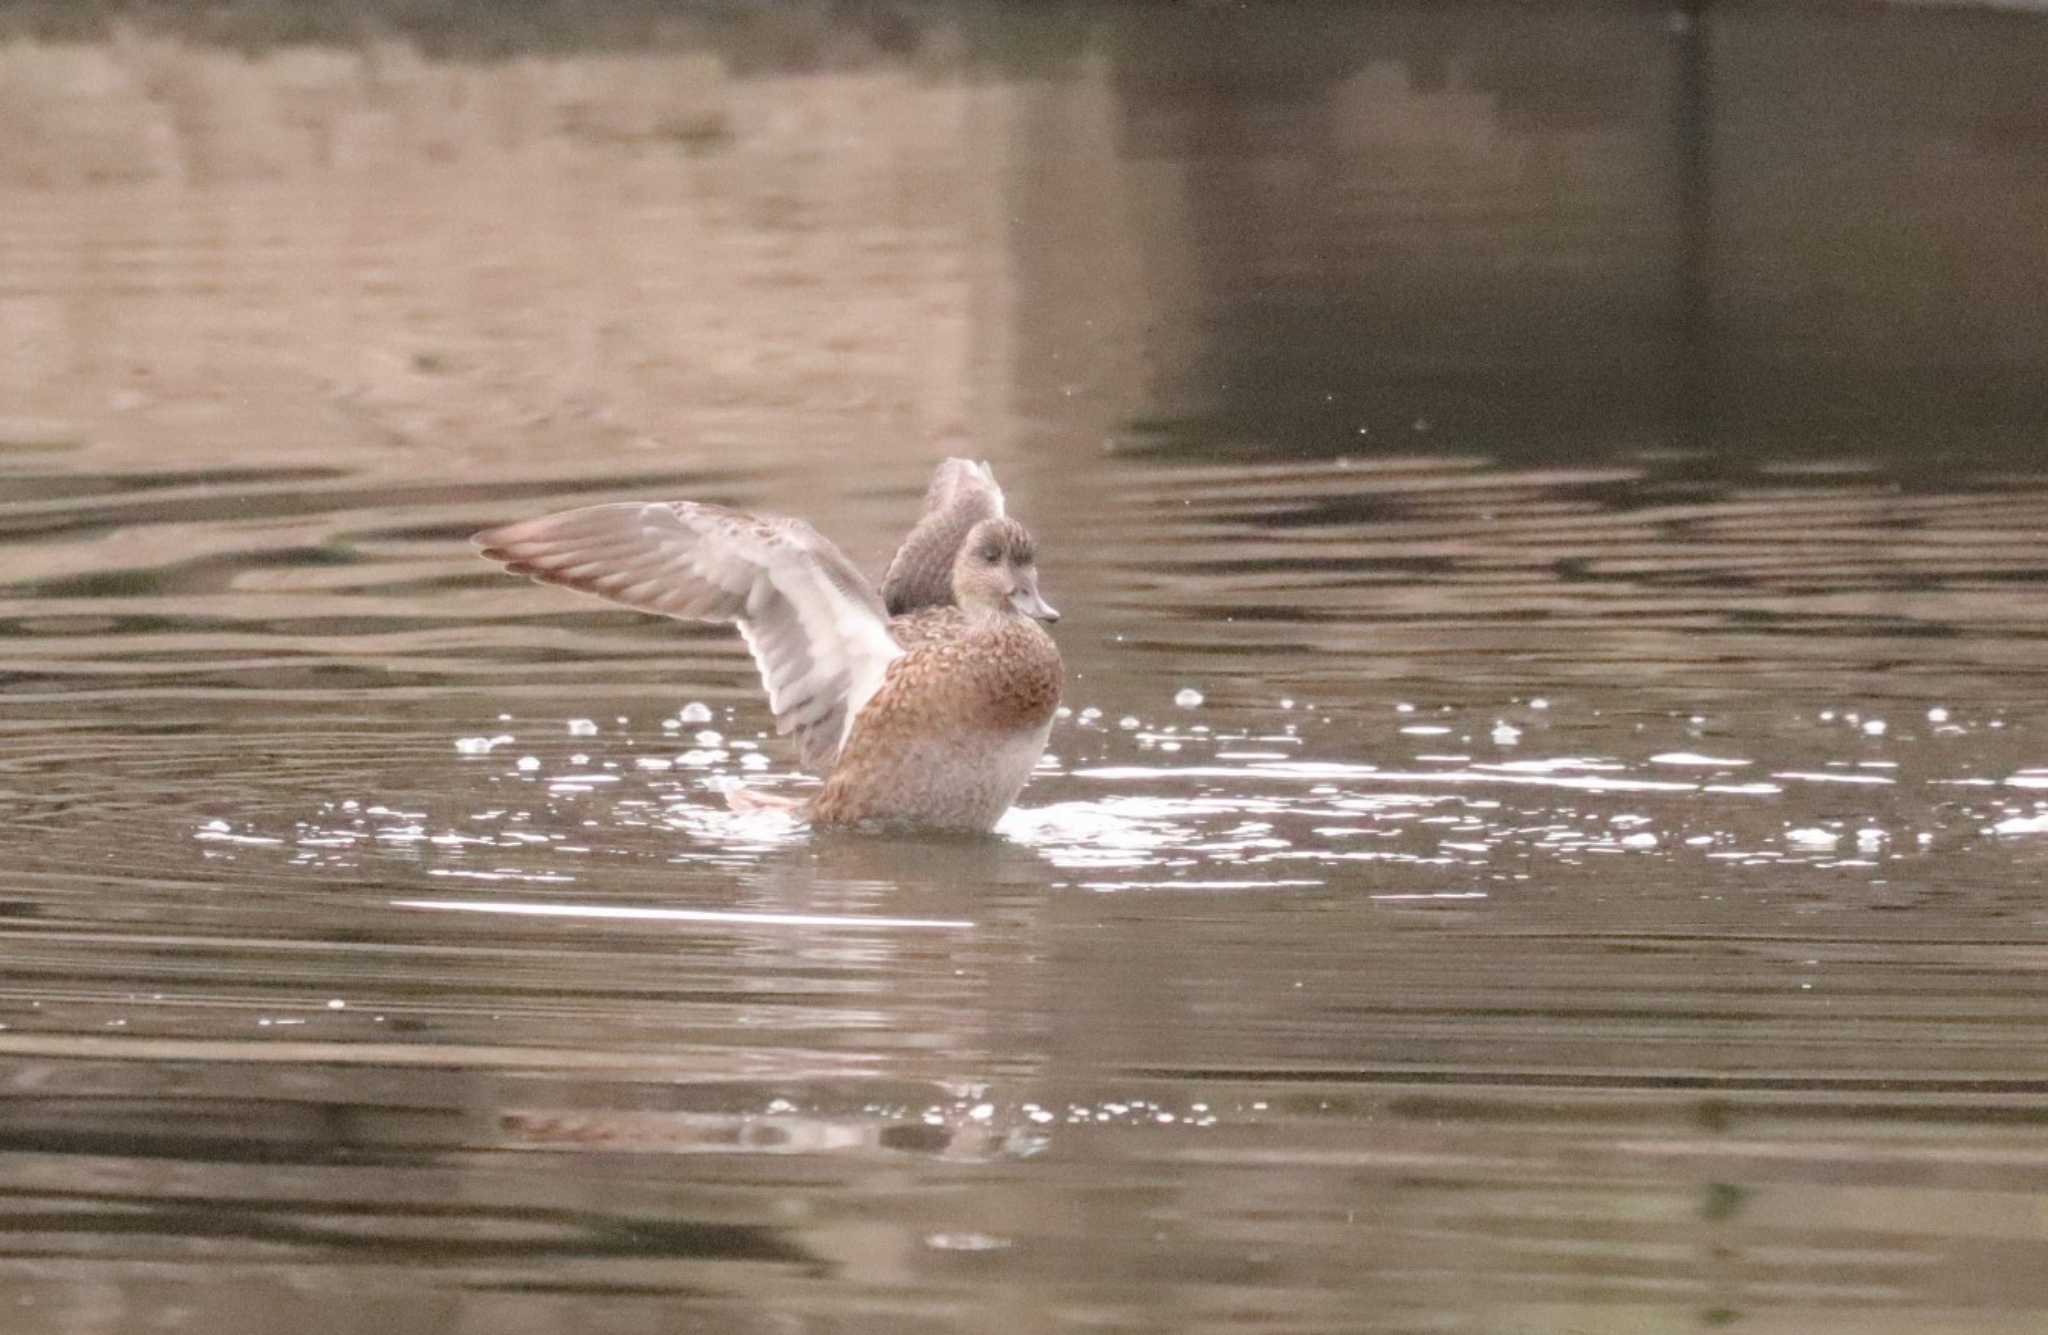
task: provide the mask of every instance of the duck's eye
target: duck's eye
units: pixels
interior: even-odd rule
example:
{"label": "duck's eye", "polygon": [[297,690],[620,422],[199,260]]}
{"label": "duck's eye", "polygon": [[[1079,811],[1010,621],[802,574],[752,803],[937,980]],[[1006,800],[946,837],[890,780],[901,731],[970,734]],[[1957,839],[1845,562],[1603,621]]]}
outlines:
{"label": "duck's eye", "polygon": [[1001,558],[1001,551],[999,547],[991,545],[982,548],[979,553],[980,559],[989,564],[997,564]]}

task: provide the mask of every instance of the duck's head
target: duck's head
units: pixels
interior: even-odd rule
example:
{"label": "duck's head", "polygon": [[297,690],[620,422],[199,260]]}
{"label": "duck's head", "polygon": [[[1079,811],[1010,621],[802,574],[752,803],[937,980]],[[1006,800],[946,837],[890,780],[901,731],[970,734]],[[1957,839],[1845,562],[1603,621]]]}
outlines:
{"label": "duck's head", "polygon": [[955,560],[952,573],[954,600],[965,610],[1009,610],[1049,623],[1059,620],[1059,613],[1038,594],[1035,542],[1027,529],[1014,518],[1000,517],[980,521],[969,532]]}

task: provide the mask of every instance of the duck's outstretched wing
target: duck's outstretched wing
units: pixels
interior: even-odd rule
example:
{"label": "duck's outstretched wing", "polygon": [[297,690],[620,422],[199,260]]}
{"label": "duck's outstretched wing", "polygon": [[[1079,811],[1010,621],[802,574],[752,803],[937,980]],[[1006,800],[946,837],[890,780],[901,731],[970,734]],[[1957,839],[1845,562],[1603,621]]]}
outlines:
{"label": "duck's outstretched wing", "polygon": [[1005,514],[1005,498],[987,463],[951,457],[939,463],[928,488],[921,518],[893,557],[883,580],[882,597],[890,615],[953,604],[952,569],[962,543],[976,523]]}
{"label": "duck's outstretched wing", "polygon": [[760,670],[779,733],[795,733],[803,765],[820,773],[832,766],[856,716],[879,687],[889,663],[904,652],[888,632],[886,615],[871,586],[839,549],[804,521],[756,516],[704,503],[670,502],[596,505],[491,529],[474,536],[486,558],[503,563],[509,571],[678,619],[737,623]]}

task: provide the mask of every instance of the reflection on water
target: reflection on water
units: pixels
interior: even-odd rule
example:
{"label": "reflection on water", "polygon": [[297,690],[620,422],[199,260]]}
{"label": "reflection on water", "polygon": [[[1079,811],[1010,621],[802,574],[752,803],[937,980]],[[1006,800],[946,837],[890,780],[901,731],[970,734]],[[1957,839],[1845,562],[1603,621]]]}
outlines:
{"label": "reflection on water", "polygon": [[[99,28],[47,8],[0,8],[0,341],[0,1133],[12,1210],[0,1301],[36,1329],[957,1331],[961,1329],[2034,1331],[2048,1309],[2042,879],[2048,872],[2048,718],[2041,710],[2048,482],[2036,445],[2044,361],[2039,18],[2007,12],[1309,8],[1276,25],[1215,8],[703,11],[353,26],[286,4]],[[466,544],[486,524],[585,501],[671,495],[808,515],[873,571],[914,512],[932,458],[988,455],[1042,544],[1071,679],[1044,764],[994,838],[823,837],[724,804],[732,783],[800,790],[739,641],[504,580]]]}

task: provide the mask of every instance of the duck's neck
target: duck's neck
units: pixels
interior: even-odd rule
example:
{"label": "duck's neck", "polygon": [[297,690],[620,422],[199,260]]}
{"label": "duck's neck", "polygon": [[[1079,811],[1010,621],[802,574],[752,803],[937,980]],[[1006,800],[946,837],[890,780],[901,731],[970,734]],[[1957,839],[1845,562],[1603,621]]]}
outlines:
{"label": "duck's neck", "polygon": [[999,628],[1030,620],[1006,604],[992,604],[971,602],[961,604],[971,626],[976,629],[990,630]]}

